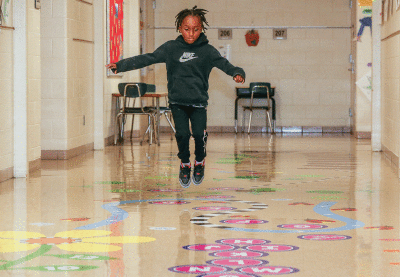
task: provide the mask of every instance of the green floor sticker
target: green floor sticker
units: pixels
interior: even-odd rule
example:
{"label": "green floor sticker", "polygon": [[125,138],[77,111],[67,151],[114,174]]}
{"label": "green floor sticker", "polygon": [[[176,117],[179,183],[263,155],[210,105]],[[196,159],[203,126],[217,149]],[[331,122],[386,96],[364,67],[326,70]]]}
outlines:
{"label": "green floor sticker", "polygon": [[173,195],[169,195],[161,194],[162,195],[158,195],[155,197],[162,198],[175,197]]}
{"label": "green floor sticker", "polygon": [[138,192],[142,192],[141,190],[127,189],[115,189],[111,190],[108,191],[115,193],[131,192],[138,193]]}
{"label": "green floor sticker", "polygon": [[162,186],[160,187],[169,186],[172,184],[167,184],[157,183],[156,186]]}
{"label": "green floor sticker", "polygon": [[50,255],[43,255],[45,256],[49,256],[61,258],[65,259],[80,260],[115,260],[118,258],[115,258],[107,256],[89,255],[85,254],[68,254],[58,255],[54,255],[48,254]]}
{"label": "green floor sticker", "polygon": [[261,177],[258,176],[237,176],[233,177],[229,177],[229,178],[242,179],[251,179],[249,180],[253,179],[257,179]]}
{"label": "green floor sticker", "polygon": [[84,271],[99,268],[98,266],[75,265],[74,265],[55,265],[51,266],[47,266],[29,267],[19,268],[15,268],[15,270],[25,269],[26,270],[31,270],[42,271],[55,272],[74,271]]}
{"label": "green floor sticker", "polygon": [[243,159],[239,158],[234,159],[230,159],[224,158],[225,159],[221,159],[216,162],[218,164],[239,164],[241,163]]}
{"label": "green floor sticker", "polygon": [[252,191],[257,192],[276,192],[277,190],[278,189],[270,188],[259,188],[255,189],[252,189]]}
{"label": "green floor sticker", "polygon": [[321,190],[318,190],[314,191],[307,191],[307,193],[312,193],[327,194],[336,194],[345,193],[342,191],[337,191]]}
{"label": "green floor sticker", "polygon": [[208,195],[218,195],[223,193],[221,192],[187,192],[184,194],[193,194]]}
{"label": "green floor sticker", "polygon": [[95,182],[95,184],[125,184],[125,182],[113,181],[97,181],[99,182]]}

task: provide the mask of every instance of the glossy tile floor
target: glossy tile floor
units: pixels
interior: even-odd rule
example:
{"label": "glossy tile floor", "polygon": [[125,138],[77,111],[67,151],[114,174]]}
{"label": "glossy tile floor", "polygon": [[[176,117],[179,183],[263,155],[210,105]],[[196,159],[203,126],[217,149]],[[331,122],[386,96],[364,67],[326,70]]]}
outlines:
{"label": "glossy tile floor", "polygon": [[400,276],[400,226],[399,181],[397,171],[380,153],[371,153],[369,140],[357,140],[346,134],[305,136],[210,134],[205,179],[201,185],[182,190],[178,181],[177,147],[167,134],[163,136],[160,147],[127,142],[123,145],[106,147],[105,151],[95,151],[68,161],[43,161],[42,170],[31,175],[29,179],[15,179],[0,183],[1,218],[0,239],[0,276],[141,276],[146,277],[171,276],[228,276],[232,277],[286,275],[307,277]]}

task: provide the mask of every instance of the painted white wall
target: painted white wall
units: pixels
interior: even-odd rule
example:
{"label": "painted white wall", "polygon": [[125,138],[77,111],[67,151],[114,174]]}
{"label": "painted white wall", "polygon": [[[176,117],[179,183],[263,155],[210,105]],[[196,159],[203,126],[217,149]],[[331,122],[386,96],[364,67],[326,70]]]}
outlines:
{"label": "painted white wall", "polygon": [[[0,148],[0,171],[5,171],[3,170],[11,171],[14,165],[14,130],[13,123],[14,113],[13,109],[14,103],[13,84],[13,47],[14,31],[10,29],[0,29],[0,108],[2,112],[2,116],[0,118],[0,145],[3,145]],[[6,11],[9,15],[3,23],[6,26],[13,26],[13,1],[7,7]]]}
{"label": "painted white wall", "polygon": [[41,75],[42,79],[41,88],[42,95],[41,122],[41,134],[42,150],[67,150],[67,54],[67,41],[66,37],[67,29],[67,21],[66,17],[67,9],[67,1],[60,1],[50,0],[41,2],[41,51],[42,55],[41,60]]}
{"label": "painted white wall", "polygon": [[381,97],[382,99],[381,92],[381,15],[380,17],[382,2],[380,1],[373,1],[373,12],[372,19],[373,17],[372,36],[372,100],[371,104],[372,109],[371,128],[371,143],[372,151],[382,151],[382,116],[381,103],[382,105]]}
{"label": "painted white wall", "polygon": [[27,140],[27,70],[27,47],[27,13],[28,9],[26,0],[15,0],[13,8],[14,16],[13,15],[15,30],[13,36],[13,75],[14,111],[13,115],[14,129],[14,177],[27,177],[28,173]]}
{"label": "painted white wall", "polygon": [[[243,67],[247,75],[246,85],[253,81],[269,81],[276,89],[277,115],[277,126],[349,126],[350,88],[349,62],[350,46],[350,29],[288,29],[288,40],[273,40],[272,29],[259,29],[260,41],[258,47],[248,47],[245,41],[245,34],[248,29],[233,29],[233,40],[218,40],[217,30],[211,29],[206,32],[212,46],[219,47],[230,43],[232,54],[231,62],[235,65]],[[258,0],[252,1],[232,0],[208,1],[156,0],[155,23],[156,27],[174,27],[175,15],[184,8],[191,8],[196,5],[209,11],[206,17],[211,26],[332,26],[351,27],[351,11],[347,0],[332,1],[328,0],[312,1],[290,1]],[[234,105],[236,84],[231,78],[215,68],[210,76],[209,105],[209,126],[234,126]],[[159,46],[167,40],[175,39],[178,35],[175,30],[155,30],[155,47]],[[156,65],[156,83],[160,91],[165,91],[167,83],[165,65]],[[265,113],[258,110],[252,125],[265,126]],[[239,123],[241,118],[239,113]]]}
{"label": "painted white wall", "polygon": [[[371,72],[372,68],[368,67],[368,63],[372,63],[372,41],[371,30],[369,27],[365,27],[361,40],[357,43],[356,72],[356,81],[360,80],[366,73]],[[356,92],[356,96],[355,111],[356,121],[355,132],[371,132],[371,94],[368,98],[357,85]],[[366,16],[366,15],[362,13],[364,8],[357,6],[357,14],[356,35],[361,25],[362,24],[358,21]]]}
{"label": "painted white wall", "polygon": [[381,71],[382,107],[382,145],[398,157],[400,157],[400,54],[399,50],[400,40],[400,35],[396,35],[387,39],[384,39],[400,30],[400,10],[394,9],[393,15],[389,13],[388,20],[383,22],[381,33],[381,37],[383,39],[381,46],[381,60],[382,64]]}

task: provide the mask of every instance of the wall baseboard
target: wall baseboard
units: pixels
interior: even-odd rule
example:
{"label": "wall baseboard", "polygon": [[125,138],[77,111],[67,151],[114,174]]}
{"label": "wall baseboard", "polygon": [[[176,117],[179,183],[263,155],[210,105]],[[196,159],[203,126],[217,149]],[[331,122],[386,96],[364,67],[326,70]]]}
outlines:
{"label": "wall baseboard", "polygon": [[42,155],[41,159],[44,160],[67,160],[73,157],[84,154],[85,153],[94,150],[94,143],[90,143],[85,145],[84,145],[74,148],[67,150],[42,150],[41,155]]}
{"label": "wall baseboard", "polygon": [[397,168],[399,168],[399,157],[386,147],[387,146],[382,145],[382,151],[388,160]]}
{"label": "wall baseboard", "polygon": [[14,176],[14,167],[9,167],[11,168],[5,168],[7,169],[0,170],[0,182],[2,182],[13,178]]}
{"label": "wall baseboard", "polygon": [[[114,135],[113,135],[104,139],[105,145],[106,146],[114,145]],[[140,133],[139,130],[134,130],[133,133],[133,138],[138,138],[140,137]],[[131,131],[125,131],[124,134],[124,138],[126,139],[130,139],[130,135]]]}
{"label": "wall baseboard", "polygon": [[29,171],[30,173],[37,170],[41,169],[41,160],[43,159],[39,158],[35,160],[29,162]]}
{"label": "wall baseboard", "polygon": [[[348,126],[289,126],[275,126],[275,133],[350,133],[350,127]],[[234,133],[235,131],[234,126],[207,126],[207,132],[212,133]],[[266,133],[267,129],[265,126],[251,126],[250,132],[255,133]],[[168,126],[160,126],[160,133],[172,133],[172,129]],[[241,128],[239,125],[238,132],[241,132]],[[247,131],[247,128],[244,129]]]}
{"label": "wall baseboard", "polygon": [[371,132],[355,132],[354,135],[357,139],[371,139]]}

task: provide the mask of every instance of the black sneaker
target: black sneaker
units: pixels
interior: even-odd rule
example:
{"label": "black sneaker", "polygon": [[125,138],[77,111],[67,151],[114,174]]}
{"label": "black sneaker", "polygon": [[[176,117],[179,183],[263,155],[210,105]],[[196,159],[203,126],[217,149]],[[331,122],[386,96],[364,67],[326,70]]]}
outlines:
{"label": "black sneaker", "polygon": [[183,188],[187,188],[190,186],[191,180],[191,166],[184,166],[181,162],[179,176],[179,181],[181,185]]}
{"label": "black sneaker", "polygon": [[204,178],[205,160],[202,161],[204,162],[198,163],[196,160],[195,162],[193,174],[192,180],[195,185],[200,185],[202,182]]}

